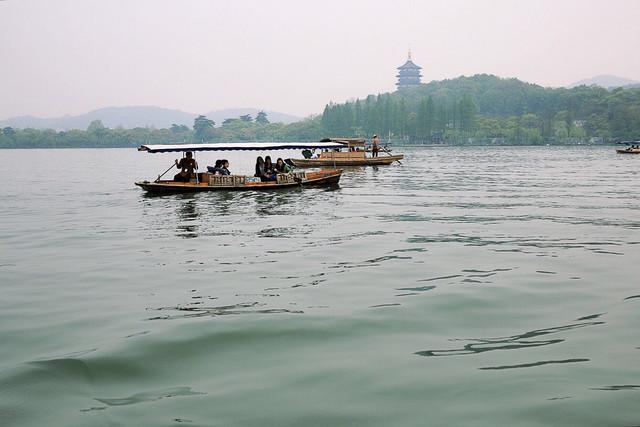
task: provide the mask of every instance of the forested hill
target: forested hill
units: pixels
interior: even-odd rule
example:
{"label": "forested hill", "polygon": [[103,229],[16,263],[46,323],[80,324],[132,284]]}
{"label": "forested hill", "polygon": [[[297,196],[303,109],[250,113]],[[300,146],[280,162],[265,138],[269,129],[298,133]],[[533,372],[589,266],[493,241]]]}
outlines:
{"label": "forested hill", "polygon": [[640,140],[640,88],[620,88],[609,90],[595,86],[580,86],[572,88],[547,88],[513,79],[505,79],[484,74],[434,82],[390,93],[370,96],[341,104],[328,104],[322,114],[289,124],[272,123],[267,112],[261,111],[254,116],[244,113],[236,118],[228,118],[216,127],[214,121],[204,115],[195,117],[192,126],[176,123],[161,129],[149,127],[129,129],[108,127],[100,120],[93,120],[85,129],[63,131],[5,127],[0,130],[0,148],[63,147],[129,147],[147,143],[242,141],[301,141],[318,140],[325,137],[371,137],[373,133],[405,143],[500,144],[531,144],[596,143],[620,140]]}
{"label": "forested hill", "polygon": [[[439,81],[433,81],[422,86],[395,92],[393,96],[397,98],[403,98],[415,106],[424,98],[431,96],[437,101],[442,100],[451,102],[462,99],[466,95],[470,95],[477,106],[479,114],[487,116],[514,116],[530,113],[541,115],[549,114],[550,112],[569,111],[583,119],[593,113],[603,112],[608,105],[607,101],[618,101],[623,103],[627,100],[632,100],[627,96],[617,100],[615,95],[623,91],[611,91],[599,86],[578,86],[572,89],[562,88],[547,88],[534,84],[524,82],[514,78],[504,79],[493,75],[481,74],[470,77],[461,77]],[[635,101],[640,103],[640,91],[631,92],[625,94],[635,94]]]}
{"label": "forested hill", "polygon": [[562,142],[594,140],[640,139],[640,89],[618,89],[609,90],[595,86],[580,86],[572,88],[548,88],[514,79],[504,79],[492,75],[482,74],[473,76],[432,82],[415,87],[344,103],[327,105],[323,114],[322,125],[335,135],[369,135],[374,132],[415,141],[434,141],[467,142],[477,140],[497,139],[518,143]]}

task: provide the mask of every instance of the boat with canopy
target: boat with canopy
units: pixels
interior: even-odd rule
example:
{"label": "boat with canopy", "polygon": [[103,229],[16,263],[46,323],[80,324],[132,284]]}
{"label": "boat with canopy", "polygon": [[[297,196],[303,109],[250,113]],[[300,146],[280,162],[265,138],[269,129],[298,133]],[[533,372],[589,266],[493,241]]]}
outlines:
{"label": "boat with canopy", "polygon": [[402,154],[392,155],[388,148],[383,147],[379,150],[387,154],[376,157],[366,156],[368,151],[365,139],[353,138],[330,138],[322,141],[329,142],[338,143],[340,147],[332,149],[324,149],[314,157],[312,151],[308,149],[302,151],[304,159],[287,159],[287,163],[299,168],[326,166],[332,167],[345,166],[389,165],[395,161],[400,162],[404,157]]}
{"label": "boat with canopy", "polygon": [[[262,181],[258,178],[241,175],[218,175],[207,172],[196,172],[191,175],[189,182],[182,182],[171,179],[163,181],[162,177],[171,170],[176,168],[176,164],[172,164],[170,168],[153,181],[139,181],[134,184],[149,192],[166,193],[211,191],[230,190],[268,190],[304,186],[333,186],[338,184],[342,173],[341,169],[322,169],[315,171],[296,171],[288,173],[277,173],[275,181]],[[191,152],[212,151],[263,151],[304,149],[302,150],[325,149],[332,150],[343,146],[339,143],[327,141],[323,142],[256,142],[218,143],[159,145],[141,145],[137,151],[152,153]]]}

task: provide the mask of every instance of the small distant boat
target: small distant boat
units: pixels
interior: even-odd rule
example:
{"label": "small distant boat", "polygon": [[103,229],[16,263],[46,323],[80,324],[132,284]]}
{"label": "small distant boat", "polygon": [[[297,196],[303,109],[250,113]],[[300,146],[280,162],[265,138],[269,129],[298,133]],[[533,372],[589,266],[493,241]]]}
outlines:
{"label": "small distant boat", "polygon": [[618,144],[626,144],[628,148],[622,149],[616,149],[616,152],[620,154],[640,154],[640,141],[620,141],[622,142],[618,142]]}
{"label": "small distant boat", "polygon": [[[341,169],[327,169],[315,171],[305,171],[277,174],[276,181],[261,182],[259,178],[237,175],[230,175],[224,176],[207,173],[193,173],[190,182],[180,182],[173,180],[161,180],[163,175],[175,168],[175,163],[154,181],[139,181],[134,184],[151,193],[178,193],[228,190],[226,191],[270,190],[304,186],[334,186],[338,184],[342,173]],[[137,150],[151,153],[213,151],[233,151],[237,150],[266,151],[289,149],[333,149],[341,147],[341,144],[332,142],[306,143],[266,143],[220,143],[198,144],[160,145],[142,145]]]}
{"label": "small distant boat", "polygon": [[324,142],[331,142],[340,144],[337,148],[331,149],[324,149],[315,158],[310,150],[303,151],[304,159],[286,159],[287,163],[300,168],[324,166],[334,167],[343,166],[348,166],[389,165],[404,158],[403,154],[392,155],[389,149],[382,147],[379,152],[385,153],[377,157],[367,156],[366,142],[364,139],[348,138],[343,139],[325,139]]}
{"label": "small distant boat", "polygon": [[628,147],[625,149],[616,149],[616,152],[620,154],[640,154],[640,148],[636,148]]}

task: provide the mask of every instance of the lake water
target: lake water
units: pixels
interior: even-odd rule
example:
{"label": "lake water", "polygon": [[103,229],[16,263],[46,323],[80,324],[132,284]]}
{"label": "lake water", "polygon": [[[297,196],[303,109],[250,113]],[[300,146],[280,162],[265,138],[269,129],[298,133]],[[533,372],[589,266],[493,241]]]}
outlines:
{"label": "lake water", "polygon": [[[0,425],[7,426],[541,426],[640,426],[640,156],[617,155],[612,147],[441,147],[405,149],[403,165],[346,170],[338,189],[297,189],[267,193],[214,193],[150,197],[132,184],[135,180],[152,179],[168,167],[176,155],[138,153],[133,149],[1,150],[0,303]],[[256,155],[249,153],[228,153],[232,171],[250,173]],[[201,167],[214,162],[215,154],[198,155]],[[295,154],[273,152],[272,157]]]}

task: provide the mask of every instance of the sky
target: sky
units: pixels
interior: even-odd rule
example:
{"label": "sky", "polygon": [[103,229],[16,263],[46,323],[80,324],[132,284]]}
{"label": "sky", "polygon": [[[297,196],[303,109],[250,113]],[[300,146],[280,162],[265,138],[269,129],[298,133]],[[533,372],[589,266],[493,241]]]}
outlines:
{"label": "sky", "polygon": [[106,106],[151,105],[198,113],[233,107],[252,107],[304,116],[321,113],[326,104],[395,90],[396,68],[405,62],[410,47],[414,62],[423,67],[423,82],[486,73],[556,87],[604,73],[640,81],[640,0],[514,0],[380,1],[338,0],[308,1],[282,0],[265,1],[161,0],[0,0],[0,119],[23,115],[46,117],[80,114]]}

